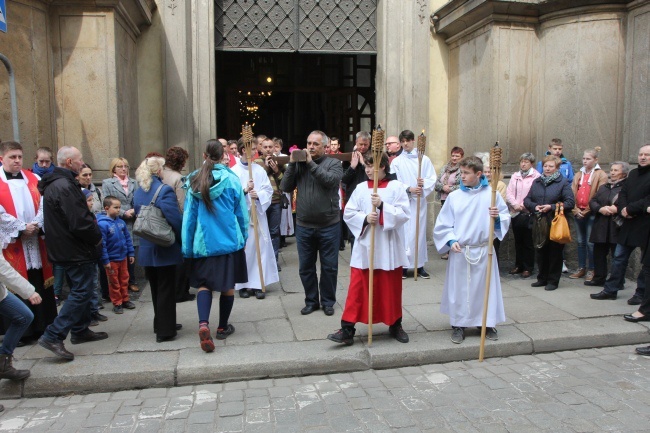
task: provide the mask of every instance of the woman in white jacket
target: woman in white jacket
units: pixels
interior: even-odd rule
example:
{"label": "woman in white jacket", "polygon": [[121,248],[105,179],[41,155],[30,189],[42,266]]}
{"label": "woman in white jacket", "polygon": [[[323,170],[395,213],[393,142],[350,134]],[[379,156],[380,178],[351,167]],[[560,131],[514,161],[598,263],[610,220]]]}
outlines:
{"label": "woman in white jacket", "polygon": [[0,253],[0,317],[5,317],[10,321],[10,325],[6,331],[0,350],[0,379],[22,380],[30,376],[30,370],[16,370],[12,365],[13,352],[19,340],[34,318],[33,314],[26,305],[17,298],[12,292],[29,301],[33,305],[41,304],[41,297],[35,290],[34,286],[21,276],[7,261]]}

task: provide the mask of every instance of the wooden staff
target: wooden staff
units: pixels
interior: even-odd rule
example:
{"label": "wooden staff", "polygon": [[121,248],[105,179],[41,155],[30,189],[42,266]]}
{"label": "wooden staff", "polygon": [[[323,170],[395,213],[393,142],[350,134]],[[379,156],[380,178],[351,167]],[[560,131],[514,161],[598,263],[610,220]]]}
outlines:
{"label": "wooden staff", "polygon": [[[490,223],[488,245],[488,251],[487,274],[485,286],[485,291],[482,322],[479,358],[479,362],[484,361],[484,354],[486,334],[486,326],[492,269],[493,253],[494,229],[496,218],[490,216]],[[502,161],[502,150],[498,145],[498,140],[490,151],[491,189],[491,208],[496,205],[497,186],[500,178]]]}
{"label": "wooden staff", "polygon": [[[254,231],[254,235],[259,275],[262,292],[265,293],[265,288],[261,256],[260,251],[260,246],[258,228],[259,225],[256,210],[256,201],[251,198],[251,217],[253,221]],[[248,166],[249,180],[253,180],[253,175],[252,168],[253,164],[252,157],[252,151],[253,135],[251,127],[247,124],[242,126],[242,139],[243,137]]]}
{"label": "wooden staff", "polygon": [[[417,281],[418,273],[418,266],[419,234],[419,218],[421,198],[422,193],[417,195],[416,204],[416,229],[415,244],[414,267],[414,281]],[[417,179],[421,178],[421,170],[423,157],[425,152],[426,142],[426,137],[423,130],[418,139],[417,145],[418,159],[418,170]]]}
{"label": "wooden staff", "polygon": [[[368,346],[371,346],[372,342],[373,308],[374,306],[374,255],[375,234],[376,224],[372,224],[370,235],[369,263],[368,308]],[[372,138],[373,170],[373,194],[376,194],[378,189],[378,173],[384,146],[384,138],[385,134],[380,125],[373,131]],[[376,212],[376,207],[372,204],[372,212]]]}

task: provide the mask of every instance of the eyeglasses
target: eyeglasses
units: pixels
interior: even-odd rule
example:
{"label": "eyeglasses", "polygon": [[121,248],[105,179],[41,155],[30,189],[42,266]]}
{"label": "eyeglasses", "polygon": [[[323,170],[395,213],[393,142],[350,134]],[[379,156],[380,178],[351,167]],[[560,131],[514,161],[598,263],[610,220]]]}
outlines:
{"label": "eyeglasses", "polygon": [[396,142],[392,141],[394,142],[386,142],[385,144],[387,145],[400,144],[400,142]]}

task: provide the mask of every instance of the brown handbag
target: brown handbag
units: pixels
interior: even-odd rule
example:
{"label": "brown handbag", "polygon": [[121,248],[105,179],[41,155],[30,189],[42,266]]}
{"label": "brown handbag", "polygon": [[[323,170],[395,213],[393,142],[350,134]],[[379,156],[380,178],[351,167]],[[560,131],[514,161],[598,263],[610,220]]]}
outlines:
{"label": "brown handbag", "polygon": [[555,216],[552,221],[549,236],[550,240],[562,244],[566,244],[571,242],[572,240],[568,222],[564,214],[564,208],[563,203],[559,202],[556,205]]}

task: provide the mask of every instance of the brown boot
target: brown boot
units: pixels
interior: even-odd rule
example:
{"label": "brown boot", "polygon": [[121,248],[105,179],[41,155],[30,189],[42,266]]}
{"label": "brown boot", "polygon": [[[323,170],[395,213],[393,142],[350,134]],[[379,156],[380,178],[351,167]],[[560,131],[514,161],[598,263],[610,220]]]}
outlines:
{"label": "brown boot", "polygon": [[12,365],[12,355],[0,354],[0,379],[20,380],[25,379],[30,376],[30,370],[19,370],[15,369]]}
{"label": "brown boot", "polygon": [[577,279],[581,278],[585,276],[586,272],[585,268],[579,268],[576,272],[570,275],[569,278],[573,279]]}

